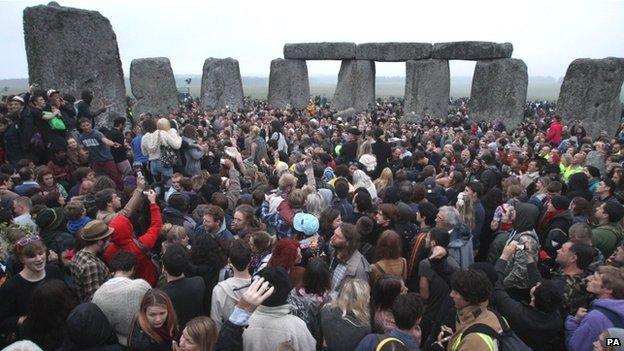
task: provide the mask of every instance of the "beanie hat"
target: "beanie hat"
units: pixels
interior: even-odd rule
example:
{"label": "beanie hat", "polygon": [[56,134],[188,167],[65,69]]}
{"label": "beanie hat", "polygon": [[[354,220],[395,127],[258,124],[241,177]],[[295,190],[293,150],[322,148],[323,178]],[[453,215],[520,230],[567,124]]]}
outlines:
{"label": "beanie hat", "polygon": [[559,195],[552,197],[551,202],[552,204],[555,209],[560,210],[567,209],[569,206],[569,201],[567,197]]}
{"label": "beanie hat", "polygon": [[273,268],[268,268],[263,270],[260,274],[274,289],[273,293],[262,304],[263,306],[272,307],[283,305],[286,303],[292,287],[288,273],[283,267],[277,267]]}

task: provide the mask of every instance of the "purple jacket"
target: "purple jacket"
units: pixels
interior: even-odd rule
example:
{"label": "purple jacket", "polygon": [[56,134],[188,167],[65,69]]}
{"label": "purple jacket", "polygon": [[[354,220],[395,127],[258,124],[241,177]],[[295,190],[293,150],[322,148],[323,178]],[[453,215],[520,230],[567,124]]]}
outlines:
{"label": "purple jacket", "polygon": [[592,310],[592,307],[599,306],[605,309],[612,311],[616,314],[624,321],[624,300],[608,299],[595,299],[592,303],[588,313],[579,323],[573,315],[567,317],[565,322],[566,336],[566,342],[569,351],[584,351],[593,349],[592,343],[597,340],[599,336],[605,329],[613,327],[613,323],[603,314],[597,310]]}

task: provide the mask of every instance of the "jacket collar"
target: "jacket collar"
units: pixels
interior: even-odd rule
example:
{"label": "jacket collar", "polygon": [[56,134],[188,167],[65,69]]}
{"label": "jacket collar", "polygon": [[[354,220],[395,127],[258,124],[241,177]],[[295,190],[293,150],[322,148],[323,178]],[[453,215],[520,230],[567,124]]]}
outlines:
{"label": "jacket collar", "polygon": [[268,316],[274,318],[282,317],[291,313],[291,305],[289,304],[282,305],[271,307],[261,305],[257,307],[257,309],[253,312],[261,315]]}
{"label": "jacket collar", "polygon": [[488,301],[481,303],[477,305],[469,305],[458,311],[458,318],[460,323],[463,324],[470,323],[477,319],[483,312],[487,311]]}

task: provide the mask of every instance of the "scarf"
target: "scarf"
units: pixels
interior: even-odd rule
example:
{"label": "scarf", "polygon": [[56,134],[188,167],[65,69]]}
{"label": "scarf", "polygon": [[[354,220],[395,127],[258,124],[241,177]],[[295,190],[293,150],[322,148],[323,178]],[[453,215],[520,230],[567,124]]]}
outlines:
{"label": "scarf", "polygon": [[165,327],[166,322],[165,324],[159,328],[152,329],[162,338],[164,344],[171,344],[174,339],[176,338],[175,333],[176,335],[175,331],[171,334]]}
{"label": "scarf", "polygon": [[546,226],[553,218],[566,211],[568,209],[556,209],[553,211],[547,211],[542,218],[539,224],[540,231],[541,230],[543,230]]}

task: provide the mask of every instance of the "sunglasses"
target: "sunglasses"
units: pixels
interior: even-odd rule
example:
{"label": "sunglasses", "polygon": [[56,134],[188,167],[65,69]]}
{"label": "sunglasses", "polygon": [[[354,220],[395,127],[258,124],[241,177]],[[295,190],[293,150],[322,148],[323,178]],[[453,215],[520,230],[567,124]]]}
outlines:
{"label": "sunglasses", "polygon": [[29,235],[31,236],[26,236],[17,241],[16,246],[15,248],[17,253],[19,253],[23,247],[24,247],[30,243],[36,242],[41,240],[40,236],[36,235]]}

